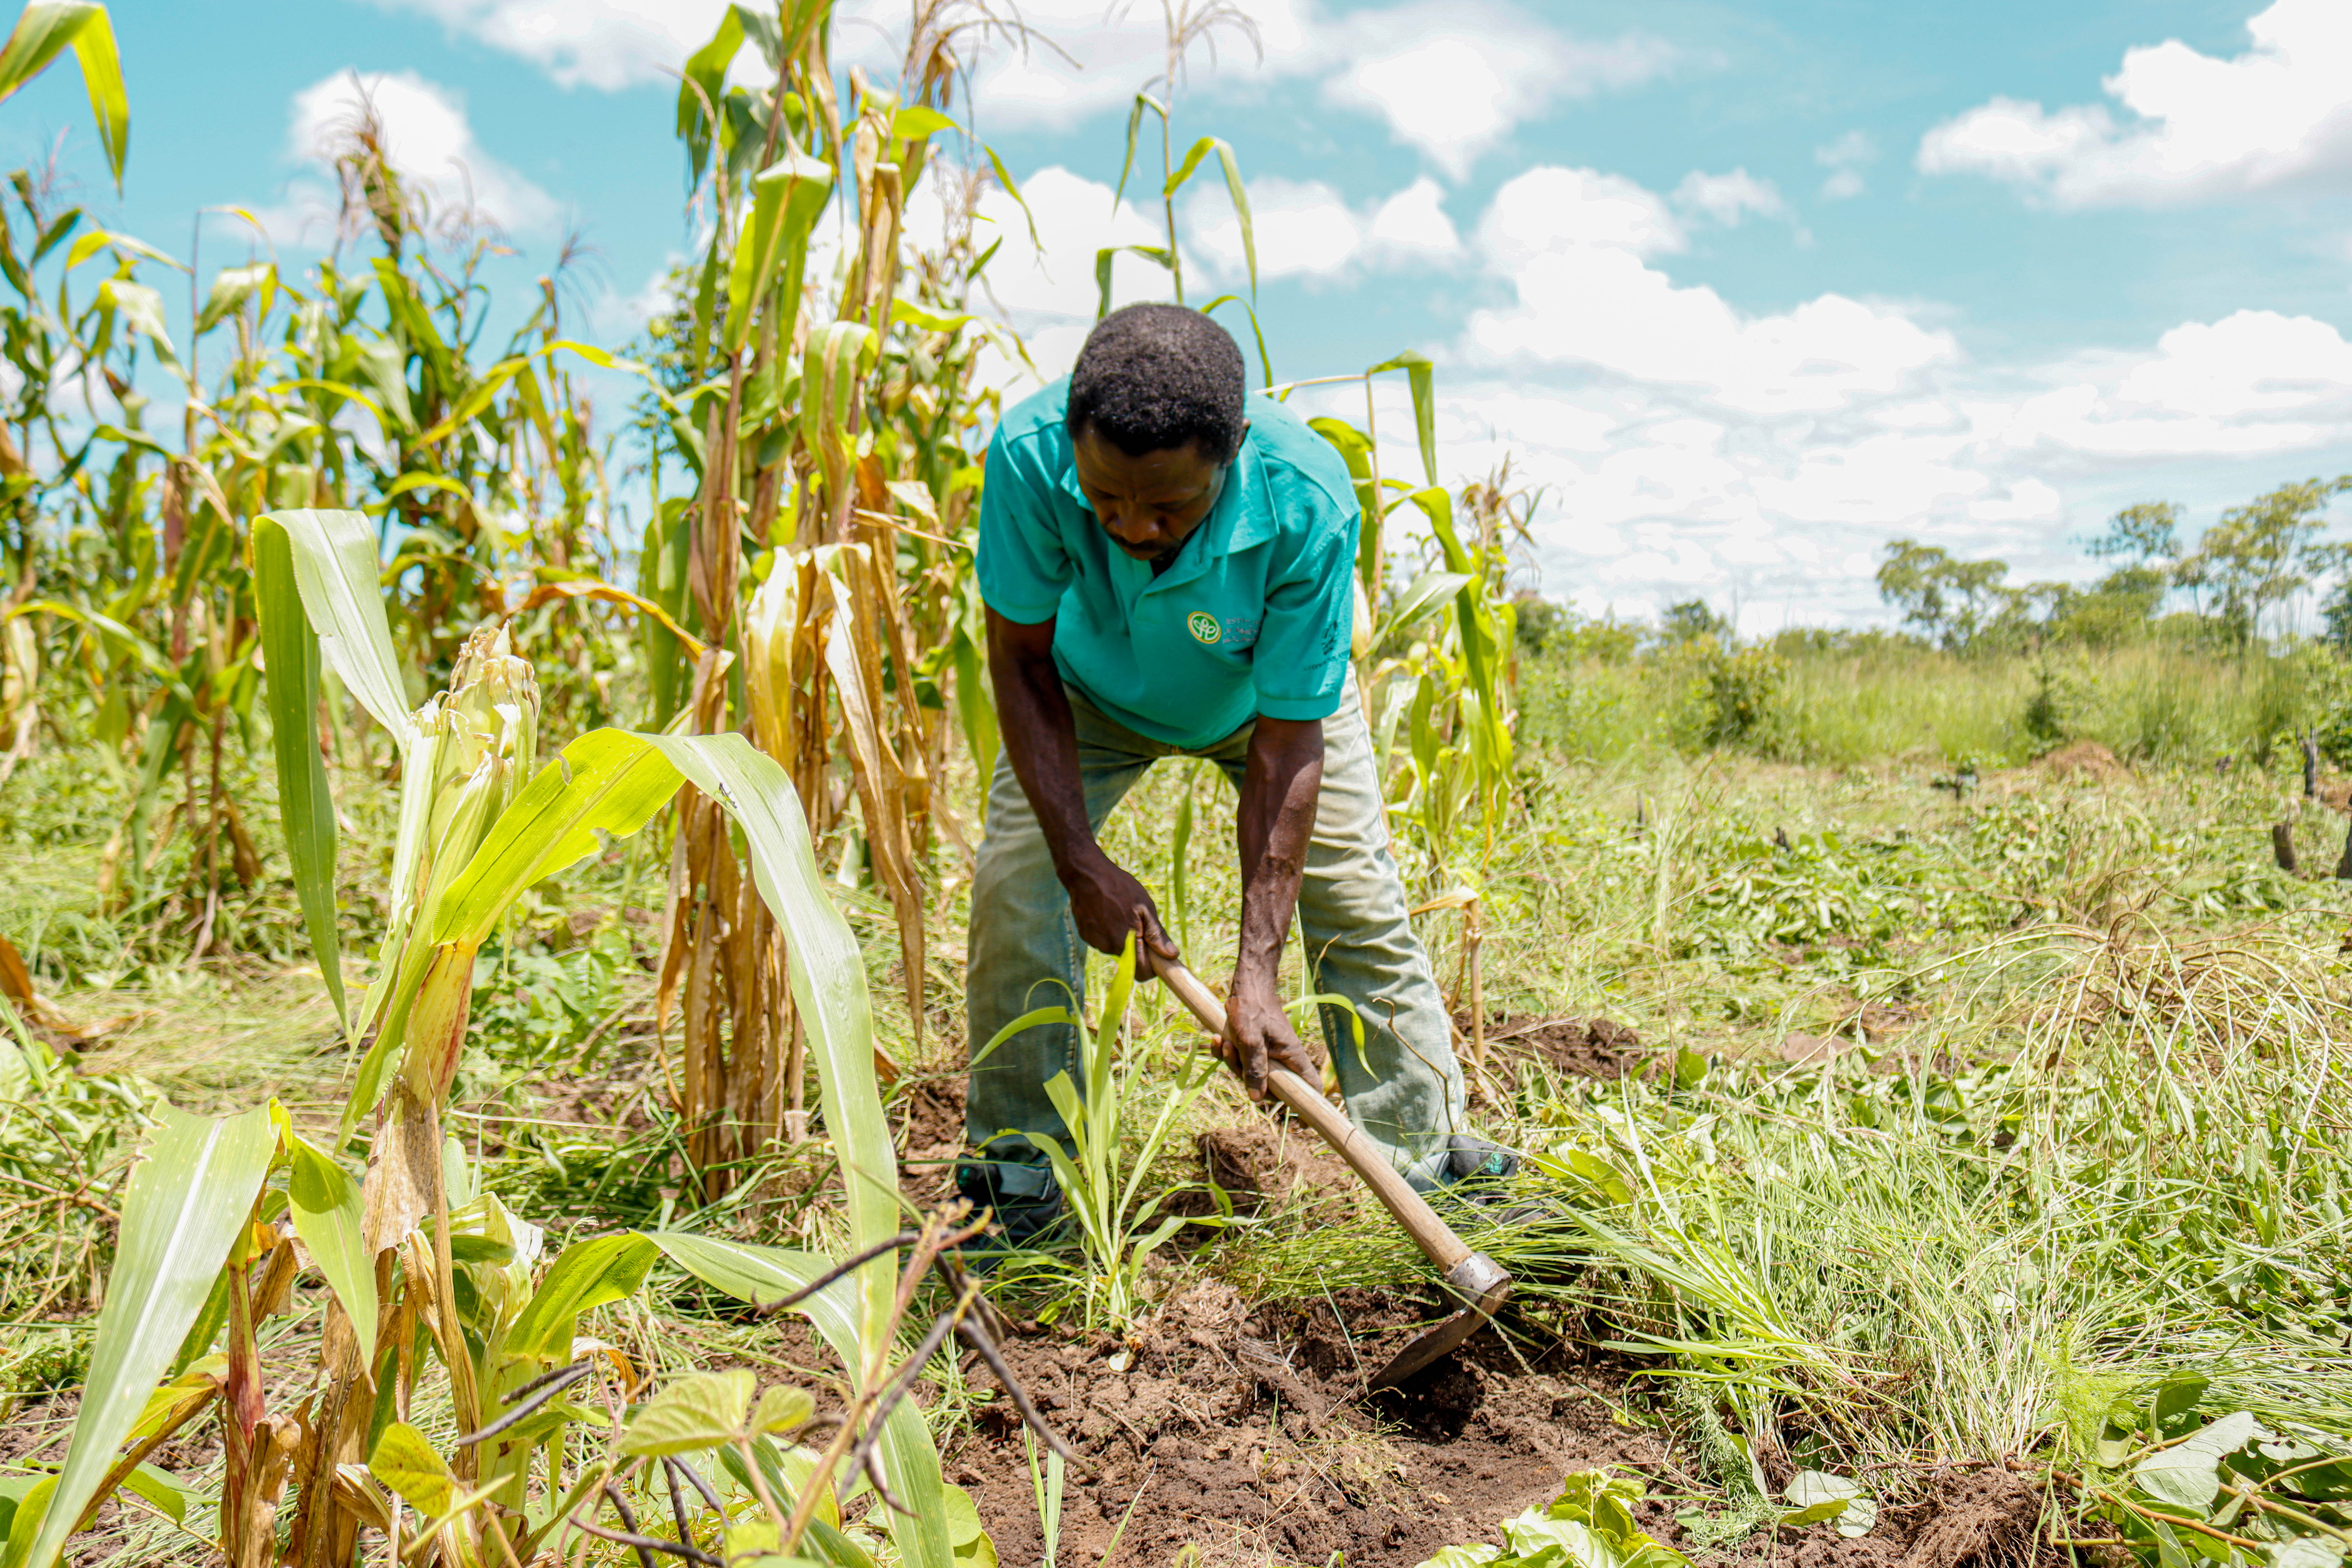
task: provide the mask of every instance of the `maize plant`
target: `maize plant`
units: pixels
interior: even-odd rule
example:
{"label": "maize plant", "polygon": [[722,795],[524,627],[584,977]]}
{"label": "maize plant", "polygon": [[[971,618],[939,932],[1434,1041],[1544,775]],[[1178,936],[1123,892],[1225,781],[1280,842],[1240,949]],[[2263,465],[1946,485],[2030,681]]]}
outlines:
{"label": "maize plant", "polygon": [[[720,1481],[692,1472],[712,1541],[789,1550],[812,1531],[839,1530],[831,1478],[852,1463],[895,1503],[887,1517],[901,1561],[947,1568],[957,1557],[953,1513],[927,1429],[905,1392],[949,1333],[996,1358],[978,1294],[947,1266],[953,1301],[909,1358],[897,1343],[917,1282],[961,1233],[948,1220],[902,1238],[894,1155],[872,1068],[872,1027],[855,940],[824,896],[801,806],[780,766],[736,736],[652,736],[592,730],[539,767],[534,673],[502,626],[476,631],[458,656],[452,688],[407,714],[390,626],[376,589],[376,534],[360,512],[293,510],[256,519],[251,567],[266,646],[285,826],[321,973],[341,970],[336,910],[323,882],[336,833],[313,723],[328,668],[401,746],[404,777],[392,924],[363,1004],[344,1017],[365,1053],[334,1138],[307,1138],[276,1103],[214,1122],[169,1113],[131,1185],[81,1410],[64,1464],[18,1507],[0,1565],[47,1568],[114,1489],[163,1484],[139,1468],[156,1447],[204,1411],[219,1410],[227,1446],[220,1546],[235,1568],[278,1562],[282,1510],[285,1562],[348,1565],[372,1529],[402,1557],[454,1566],[553,1560],[582,1534],[642,1540],[630,1500],[698,1450],[719,1456]],[[524,889],[649,822],[688,780],[745,836],[751,882],[782,934],[798,1012],[817,1060],[826,1127],[841,1157],[852,1256],[846,1262],[670,1233],[596,1237],[543,1262],[541,1233],[478,1185],[461,1145],[440,1131],[456,1050],[465,1037],[475,952]],[[620,1352],[577,1337],[581,1314],[636,1291],[662,1256],[725,1291],[806,1312],[848,1367],[853,1417],[821,1452],[789,1442],[811,1411],[805,1397],[773,1389],[752,1407],[747,1376],[685,1379],[632,1410],[643,1377]],[[332,1292],[316,1377],[305,1392],[265,1387],[256,1338],[307,1266]],[[460,1439],[436,1447],[419,1402],[445,1400]],[[607,1395],[602,1409],[560,1395],[593,1379]],[[357,1133],[369,1140],[363,1177],[340,1159]],[[887,1263],[901,1245],[917,1254],[902,1278]],[[682,1543],[698,1539],[680,1504]]]}
{"label": "maize plant", "polygon": [[[100,743],[129,801],[101,864],[100,892],[112,909],[145,913],[192,956],[265,943],[261,858],[233,788],[234,749],[257,748],[260,670],[246,520],[275,507],[362,506],[393,552],[394,634],[437,685],[474,623],[515,610],[555,658],[551,700],[564,716],[604,717],[614,653],[608,635],[564,606],[650,607],[611,585],[603,456],[590,437],[589,407],[561,365],[568,357],[628,370],[606,353],[562,339],[555,278],[542,279],[541,307],[491,366],[470,363],[488,240],[409,191],[383,156],[381,127],[364,112],[348,129],[335,160],[344,184],[344,230],[337,252],[299,280],[260,259],[214,272],[182,342],[167,331],[155,272],[194,268],[57,202],[45,180],[20,172],[0,196],[0,350],[18,375],[0,446],[0,540],[14,584],[0,610],[0,781],[32,751],[42,730]],[[16,37],[53,14],[79,13],[83,62],[112,48],[97,6],[33,5]],[[174,385],[185,410],[174,431],[148,428],[145,384]],[[0,58],[0,92],[21,51],[14,41]],[[185,864],[167,868],[164,852],[178,839]]]}
{"label": "maize plant", "polygon": [[[1426,356],[1408,351],[1355,375],[1316,378],[1268,389],[1285,399],[1301,387],[1361,383],[1366,399],[1362,428],[1333,416],[1316,417],[1309,424],[1341,453],[1353,479],[1360,509],[1355,639],[1357,675],[1381,771],[1387,774],[1400,729],[1406,734],[1405,777],[1394,815],[1410,824],[1441,880],[1446,849],[1475,812],[1486,854],[1510,795],[1516,613],[1507,598],[1513,544],[1526,542],[1528,498],[1504,489],[1507,475],[1463,491],[1474,530],[1466,542],[1456,521],[1454,497],[1437,482],[1433,365]],[[1427,482],[1419,489],[1380,474],[1373,377],[1397,371],[1406,373],[1414,414],[1416,443]],[[1429,529],[1428,549],[1434,558],[1400,590],[1386,582],[1393,513],[1408,503],[1420,511]],[[1455,614],[1432,636],[1423,629],[1450,600]]]}
{"label": "maize plant", "polygon": [[[994,748],[969,567],[982,395],[971,372],[989,334],[961,306],[989,252],[974,254],[969,217],[979,174],[940,174],[961,218],[942,248],[908,271],[903,222],[908,194],[934,163],[933,138],[959,132],[947,113],[961,40],[999,24],[982,8],[940,0],[919,5],[897,90],[851,72],[847,101],[838,97],[829,59],[830,0],[796,0],[772,15],[737,5],[683,72],[677,114],[692,184],[716,219],[689,294],[668,330],[677,347],[678,384],[653,394],[670,444],[697,477],[693,496],[665,504],[645,543],[639,591],[674,622],[694,624],[698,650],[667,624],[647,629],[649,676],[662,717],[674,706],[693,733],[744,732],[782,766],[805,806],[807,830],[855,875],[869,870],[896,914],[906,1008],[918,1036],[925,1024],[922,863],[937,818],[932,788],[947,753],[950,689],[969,740]],[[737,868],[724,813],[692,788],[680,800],[656,1013],[679,1018],[690,1155],[713,1197],[764,1142],[804,1130],[807,1026],[783,977],[789,942]],[[832,278],[810,277],[812,237],[836,217],[852,237]],[[726,86],[727,68],[748,43],[775,76],[766,90]]]}

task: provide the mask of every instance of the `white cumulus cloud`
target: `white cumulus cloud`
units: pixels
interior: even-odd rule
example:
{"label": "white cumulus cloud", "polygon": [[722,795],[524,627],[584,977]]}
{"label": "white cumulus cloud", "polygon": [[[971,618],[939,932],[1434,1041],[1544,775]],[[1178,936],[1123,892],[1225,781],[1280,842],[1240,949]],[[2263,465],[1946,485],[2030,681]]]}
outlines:
{"label": "white cumulus cloud", "polygon": [[[1443,206],[1443,189],[1425,176],[1381,201],[1353,208],[1328,184],[1265,178],[1246,184],[1260,280],[1289,277],[1330,279],[1362,270],[1449,261],[1461,254],[1460,236]],[[1221,181],[1199,189],[1184,205],[1184,237],[1222,280],[1245,280],[1247,269],[1240,223]]]}
{"label": "white cumulus cloud", "polygon": [[1469,343],[1486,359],[1579,365],[1642,381],[1687,385],[1729,405],[1753,411],[1841,408],[1858,395],[1893,391],[1916,371],[1958,357],[1950,334],[1920,326],[1905,312],[1828,293],[1783,313],[1744,317],[1710,288],[1678,286],[1648,258],[1681,247],[1682,235],[1664,203],[1631,181],[1589,170],[1542,168],[1519,175],[1499,190],[1480,228],[1481,248],[1506,270],[1519,300],[1516,307],[1477,312],[1469,323]]}
{"label": "white cumulus cloud", "polygon": [[1751,176],[1743,166],[1719,175],[1694,170],[1677,185],[1673,197],[1675,206],[1727,226],[1736,226],[1748,215],[1769,219],[1793,220],[1793,215],[1773,182]]}
{"label": "white cumulus cloud", "polygon": [[[1507,458],[1517,481],[1543,489],[1536,531],[1546,591],[1589,612],[1645,616],[1695,593],[1741,613],[1746,629],[1883,616],[1873,577],[1885,541],[1905,534],[2010,561],[2018,578],[2080,575],[2087,567],[2071,540],[2097,531],[2116,506],[2155,498],[2231,502],[2352,449],[2352,342],[2319,319],[2246,310],[2180,323],[2143,345],[1999,365],[1973,361],[1939,308],[1822,294],[1778,310],[1750,310],[1674,276],[1686,239],[1675,203],[1623,177],[1589,169],[1538,168],[1505,184],[1478,224],[1472,249],[1514,301],[1474,313],[1439,370],[1438,437],[1448,482],[1488,472]],[[1402,386],[1379,390],[1384,470],[1418,472]],[[1316,394],[1317,409],[1360,421],[1360,394]]]}
{"label": "white cumulus cloud", "polygon": [[1560,103],[1652,79],[1672,65],[1675,53],[1663,42],[1639,34],[1607,42],[1570,37],[1522,13],[1497,5],[1448,1],[1348,16],[1345,58],[1324,89],[1330,100],[1379,113],[1399,139],[1418,148],[1450,176],[1460,178],[1477,157],[1521,123]]}
{"label": "white cumulus cloud", "polygon": [[[1652,79],[1675,63],[1673,47],[1644,33],[1601,40],[1572,36],[1505,0],[1418,0],[1389,9],[1336,13],[1330,0],[1230,0],[1236,17],[1193,38],[1178,67],[1185,94],[1260,91],[1295,79],[1321,79],[1327,101],[1372,115],[1453,176],[1516,127],[1557,104]],[[1160,93],[1168,62],[1162,7],[1139,0],[1023,0],[1014,27],[967,28],[957,43],[971,77],[958,112],[970,109],[983,137],[1005,129],[1057,128],[1128,106],[1140,89]],[[723,0],[373,0],[382,7],[430,16],[457,33],[529,62],[562,84],[609,90],[668,80],[687,56],[712,35],[726,9]],[[838,0],[832,43],[836,62],[895,77],[906,54],[906,0]],[[747,48],[737,68],[753,69]]]}
{"label": "white cumulus cloud", "polygon": [[2352,173],[2352,6],[2341,0],[2279,0],[2247,21],[2251,47],[2227,59],[2204,54],[2178,40],[2127,50],[2118,71],[2101,84],[2125,114],[2096,103],[2047,110],[2039,104],[2000,96],[1927,132],[1917,152],[1918,168],[1930,174],[1977,174],[2012,183],[2061,207],[2180,203]]}
{"label": "white cumulus cloud", "polygon": [[726,0],[374,0],[384,8],[419,13],[540,68],[560,84],[611,90],[660,79],[714,33],[727,8]]}
{"label": "white cumulus cloud", "polygon": [[1821,194],[1825,199],[1839,200],[1859,196],[1867,188],[1863,170],[1879,155],[1874,142],[1865,132],[1856,129],[1815,150],[1815,162],[1832,172],[1822,186]]}

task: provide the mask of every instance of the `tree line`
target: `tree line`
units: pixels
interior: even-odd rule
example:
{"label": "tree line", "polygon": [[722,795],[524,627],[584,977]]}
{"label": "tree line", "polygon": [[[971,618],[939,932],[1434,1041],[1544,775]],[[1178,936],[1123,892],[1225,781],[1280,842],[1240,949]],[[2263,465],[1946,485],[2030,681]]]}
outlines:
{"label": "tree line", "polygon": [[1888,543],[1875,579],[1883,600],[1901,613],[1903,626],[1950,652],[2010,651],[2054,642],[2105,646],[2164,634],[2243,648],[2262,634],[2267,617],[2274,633],[2286,605],[2307,588],[2324,586],[2318,612],[2325,638],[2352,652],[2352,543],[2326,541],[2326,510],[2334,497],[2352,489],[2352,475],[2287,484],[2225,512],[2189,546],[2180,534],[2183,508],[2167,501],[2125,507],[2085,548],[2109,569],[2090,584],[2047,581],[2011,585],[2005,561],[1959,559],[1944,548],[1902,538]]}

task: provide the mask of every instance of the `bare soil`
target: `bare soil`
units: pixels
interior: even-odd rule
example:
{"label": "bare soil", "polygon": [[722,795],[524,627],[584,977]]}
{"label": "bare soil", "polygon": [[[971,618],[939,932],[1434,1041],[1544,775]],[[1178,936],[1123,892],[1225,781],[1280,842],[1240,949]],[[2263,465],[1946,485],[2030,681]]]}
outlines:
{"label": "bare soil", "polygon": [[[1014,1374],[1085,1459],[1070,1470],[1063,1504],[1059,1560],[1134,1564],[1170,1563],[1189,1545],[1210,1565],[1344,1562],[1355,1568],[1417,1564],[1448,1542],[1496,1539],[1499,1521],[1553,1496],[1565,1471],[1606,1462],[1662,1468],[1667,1457],[1659,1435],[1621,1427],[1612,1419],[1616,1376],[1572,1365],[1526,1370],[1494,1332],[1401,1389],[1361,1398],[1362,1381],[1433,1308],[1344,1290],[1328,1301],[1250,1307],[1221,1281],[1200,1280],[1188,1286],[1126,1345],[1032,1335],[1005,1345]],[[971,1434],[949,1451],[950,1475],[972,1492],[1005,1563],[1030,1563],[1043,1559],[1034,1483],[1011,1403],[999,1394],[982,1405]],[[995,1389],[983,1369],[974,1387]]]}
{"label": "bare soil", "polygon": [[[1637,1373],[1580,1339],[1487,1330],[1400,1389],[1365,1394],[1367,1376],[1442,1307],[1351,1289],[1318,1301],[1250,1304],[1223,1280],[1192,1278],[1126,1342],[1029,1328],[1003,1344],[1013,1375],[1082,1457],[1065,1478],[1057,1559],[1108,1565],[1168,1563],[1195,1547],[1197,1567],[1413,1568],[1447,1543],[1501,1541],[1501,1522],[1555,1496],[1567,1471],[1606,1466],[1643,1476],[1653,1495],[1641,1521],[1661,1542],[1693,1550],[1672,1510],[1706,1488],[1676,1468],[1670,1436],[1626,1385]],[[1826,1525],[1748,1538],[1703,1560],[1777,1568],[2017,1568],[2036,1559],[2037,1490],[2005,1469],[1954,1470],[1926,1477],[1918,1501],[1885,1507],[1871,1535],[1847,1541]],[[1305,1131],[1271,1117],[1201,1135],[1202,1173],[1223,1189],[1238,1213],[1284,1213],[1310,1225],[1353,1204],[1360,1190],[1348,1168]],[[1017,1416],[989,1371],[970,1357],[966,1373],[980,1402],[973,1424],[946,1444],[948,1476],[971,1491],[1006,1564],[1043,1562],[1037,1476]],[[1490,1053],[1528,1055],[1559,1070],[1608,1079],[1654,1066],[1633,1029],[1608,1019],[1496,1016],[1489,1028]],[[914,1084],[892,1110],[908,1159],[932,1161],[942,1191],[961,1136],[961,1081],[945,1076]]]}
{"label": "bare soil", "polygon": [[[1638,1073],[1653,1066],[1653,1058],[1632,1026],[1606,1018],[1496,1013],[1489,1016],[1485,1034],[1490,1062],[1517,1057],[1536,1058],[1559,1073],[1612,1081],[1626,1073]],[[1455,1015],[1455,1025],[1466,1040],[1472,1020],[1467,1012]]]}
{"label": "bare soil", "polygon": [[[1446,1543],[1502,1541],[1501,1522],[1555,1496],[1567,1471],[1609,1466],[1643,1478],[1652,1496],[1638,1511],[1642,1526],[1663,1542],[1696,1552],[1672,1510],[1702,1488],[1676,1467],[1667,1431],[1627,1391],[1628,1370],[1574,1339],[1533,1345],[1489,1329],[1400,1389],[1364,1395],[1364,1379],[1435,1307],[1346,1289],[1323,1301],[1250,1306],[1217,1280],[1188,1285],[1128,1342],[1028,1333],[1004,1345],[1014,1375],[1083,1458],[1068,1469],[1062,1502],[1058,1560],[1119,1564],[1166,1563],[1196,1548],[1198,1566],[1413,1568]],[[1871,1535],[1848,1541],[1826,1524],[1757,1535],[1701,1557],[1702,1563],[1793,1568],[2017,1568],[2058,1558],[2034,1537],[2041,1497],[2025,1477],[1981,1467],[1924,1476],[1917,1501],[1885,1507]],[[1044,1561],[1036,1484],[1017,1417],[986,1370],[973,1367],[973,1388],[984,1397],[972,1428],[946,1453],[948,1475],[971,1491],[1006,1564]]]}
{"label": "bare soil", "polygon": [[2126,775],[2130,770],[2109,749],[2097,742],[2086,740],[2075,742],[2037,759],[2034,766],[2049,777],[2062,780],[2076,778],[2103,781]]}

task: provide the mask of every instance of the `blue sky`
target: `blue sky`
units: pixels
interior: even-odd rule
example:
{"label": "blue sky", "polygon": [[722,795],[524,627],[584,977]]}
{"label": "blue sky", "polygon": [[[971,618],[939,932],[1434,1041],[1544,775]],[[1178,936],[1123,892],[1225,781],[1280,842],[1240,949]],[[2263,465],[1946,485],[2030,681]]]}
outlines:
{"label": "blue sky", "polygon": [[[1444,477],[1457,481],[1501,461],[1546,492],[1537,532],[1547,594],[1635,616],[1694,594],[1738,609],[1746,627],[1880,618],[1870,574],[1883,542],[1902,534],[2011,560],[2020,577],[2083,574],[2077,542],[2132,500],[2180,500],[2194,525],[2278,482],[2352,469],[2352,12],[2341,0],[1990,0],[1948,8],[1829,0],[1745,5],[1246,0],[1262,47],[1230,31],[1193,56],[1177,106],[1180,136],[1218,132],[1236,145],[1257,206],[1261,309],[1280,379],[1346,374],[1409,346],[1438,360]],[[113,7],[134,109],[130,174],[120,205],[100,173],[69,66],[0,109],[0,153],[39,157],[59,132],[95,215],[184,258],[196,208],[236,203],[259,213],[289,263],[329,241],[312,144],[362,72],[420,175],[468,188],[514,243],[499,281],[527,286],[574,225],[597,249],[576,328],[612,342],[633,332],[667,258],[689,243],[667,68],[712,29],[710,0],[129,0]],[[1041,258],[1015,223],[992,272],[1000,303],[1047,367],[1067,362],[1091,313],[1094,247],[1151,235],[1151,215],[1111,208],[1127,100],[1160,66],[1159,5],[1033,0],[1021,15],[1073,57],[992,48],[975,62],[972,117],[1027,189],[1046,244]],[[1195,277],[1219,289],[1239,282],[1230,216],[1207,181],[1179,210]],[[843,0],[836,54],[889,70],[901,0]],[[214,217],[205,226],[205,269],[244,258],[245,226]],[[1384,437],[1408,429],[1399,386],[1381,405]],[[1121,272],[1123,295],[1156,297],[1141,267]],[[1402,446],[1384,466],[1418,471]]]}

